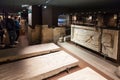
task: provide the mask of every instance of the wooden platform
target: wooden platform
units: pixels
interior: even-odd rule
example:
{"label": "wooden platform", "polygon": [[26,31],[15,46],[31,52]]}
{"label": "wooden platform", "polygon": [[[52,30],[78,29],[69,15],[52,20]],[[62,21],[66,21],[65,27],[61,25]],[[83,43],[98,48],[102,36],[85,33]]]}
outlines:
{"label": "wooden platform", "polygon": [[59,80],[108,80],[102,76],[90,68],[88,67],[87,67],[83,69],[75,72],[73,73],[58,79]]}
{"label": "wooden platform", "polygon": [[8,51],[6,50],[7,53],[5,53],[1,51],[0,54],[0,62],[3,62],[16,60],[25,58],[39,55],[44,54],[46,54],[52,52],[59,51],[60,49],[60,47],[53,43],[45,43],[47,44],[42,44],[30,46],[20,49],[15,49],[13,52],[13,49],[11,53],[9,49]]}
{"label": "wooden platform", "polygon": [[0,80],[41,80],[48,77],[52,76],[66,69],[70,68],[79,64],[79,60],[75,58],[67,53],[63,51],[58,51],[60,52],[57,52],[45,55],[35,57],[26,59],[19,61],[14,62],[12,63],[0,65]]}

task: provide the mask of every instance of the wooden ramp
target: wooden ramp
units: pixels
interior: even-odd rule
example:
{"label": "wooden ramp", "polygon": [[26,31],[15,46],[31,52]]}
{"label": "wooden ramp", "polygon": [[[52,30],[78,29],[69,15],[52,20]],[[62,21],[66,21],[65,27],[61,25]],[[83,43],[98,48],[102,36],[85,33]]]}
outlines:
{"label": "wooden ramp", "polygon": [[42,44],[30,46],[20,49],[16,49],[12,52],[11,53],[9,49],[8,51],[6,50],[7,53],[3,53],[5,52],[2,53],[1,51],[0,56],[0,62],[3,62],[16,60],[25,58],[39,55],[44,54],[46,54],[52,52],[59,51],[60,49],[60,47],[53,43],[45,43],[47,44]]}
{"label": "wooden ramp", "polygon": [[85,68],[81,70],[80,70],[68,75],[58,79],[59,80],[108,80],[102,76],[90,68],[88,67],[86,68]]}
{"label": "wooden ramp", "polygon": [[79,64],[79,60],[75,58],[67,53],[63,51],[58,51],[60,52],[57,52],[50,54],[39,56],[35,57],[22,60],[21,61],[17,61],[12,63],[0,65],[0,80],[41,80],[48,77],[52,76],[64,70],[78,65]]}

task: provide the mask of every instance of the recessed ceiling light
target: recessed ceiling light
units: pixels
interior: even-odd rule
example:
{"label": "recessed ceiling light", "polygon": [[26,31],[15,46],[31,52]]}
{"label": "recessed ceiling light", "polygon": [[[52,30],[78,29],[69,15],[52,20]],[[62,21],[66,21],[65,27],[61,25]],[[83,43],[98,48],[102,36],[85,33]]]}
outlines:
{"label": "recessed ceiling light", "polygon": [[29,5],[28,4],[24,4],[20,7],[29,7]]}

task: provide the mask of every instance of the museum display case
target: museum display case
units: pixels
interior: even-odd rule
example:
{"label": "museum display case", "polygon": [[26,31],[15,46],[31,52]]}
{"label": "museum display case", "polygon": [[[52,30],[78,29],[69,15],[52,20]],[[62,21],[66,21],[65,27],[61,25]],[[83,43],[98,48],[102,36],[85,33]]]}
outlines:
{"label": "museum display case", "polygon": [[114,12],[106,11],[100,11],[96,12],[98,11],[94,12],[95,11],[91,12],[84,12],[76,13],[75,15],[75,12],[72,16],[72,20],[71,23],[73,24],[86,26],[95,27],[112,28],[118,28],[120,21],[120,13],[118,12],[116,12],[112,11]]}

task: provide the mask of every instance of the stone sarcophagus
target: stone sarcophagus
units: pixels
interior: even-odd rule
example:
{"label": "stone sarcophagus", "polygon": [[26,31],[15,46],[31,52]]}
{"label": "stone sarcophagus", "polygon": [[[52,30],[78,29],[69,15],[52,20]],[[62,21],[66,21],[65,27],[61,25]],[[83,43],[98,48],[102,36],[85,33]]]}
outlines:
{"label": "stone sarcophagus", "polygon": [[94,28],[90,27],[86,27],[82,26],[72,25],[71,28],[71,41],[72,41],[86,47],[99,52],[100,50],[100,40],[99,42],[100,38],[100,30],[99,29],[97,30]]}

